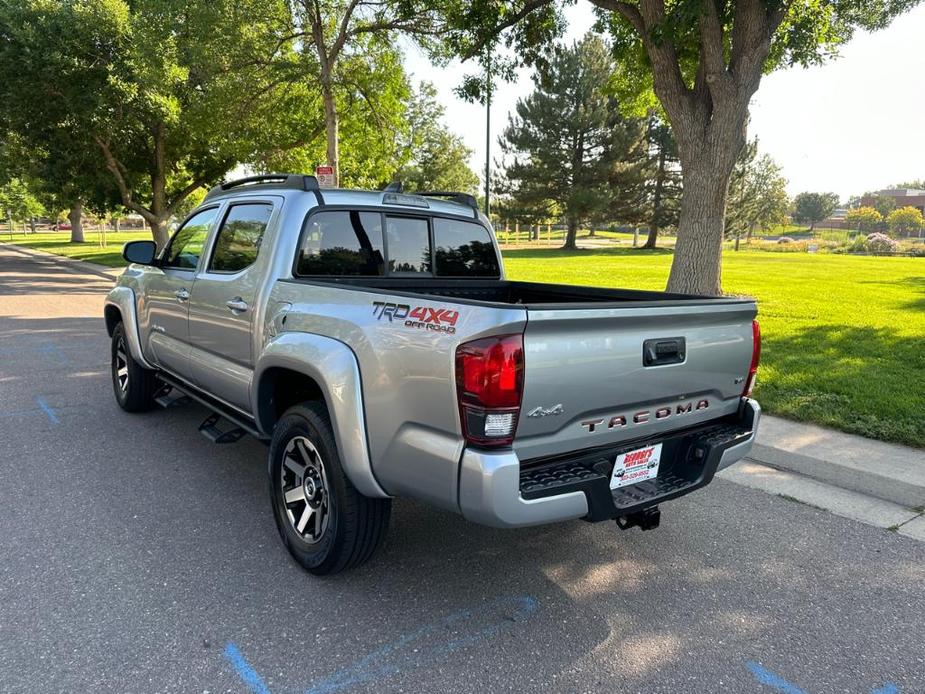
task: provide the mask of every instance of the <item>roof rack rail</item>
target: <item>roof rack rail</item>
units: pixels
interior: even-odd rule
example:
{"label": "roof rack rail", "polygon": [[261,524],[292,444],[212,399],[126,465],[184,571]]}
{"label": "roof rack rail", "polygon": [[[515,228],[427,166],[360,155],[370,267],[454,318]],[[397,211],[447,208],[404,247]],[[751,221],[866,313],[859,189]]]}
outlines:
{"label": "roof rack rail", "polygon": [[475,197],[470,194],[461,192],[441,191],[417,191],[412,194],[424,197],[439,197],[448,198],[454,202],[460,203],[469,206],[478,212],[478,203]]}
{"label": "roof rack rail", "polygon": [[204,200],[207,200],[229,190],[244,186],[251,186],[264,185],[271,187],[300,190],[314,192],[322,203],[321,199],[320,187],[316,177],[312,175],[277,173],[260,174],[221,183],[210,189]]}

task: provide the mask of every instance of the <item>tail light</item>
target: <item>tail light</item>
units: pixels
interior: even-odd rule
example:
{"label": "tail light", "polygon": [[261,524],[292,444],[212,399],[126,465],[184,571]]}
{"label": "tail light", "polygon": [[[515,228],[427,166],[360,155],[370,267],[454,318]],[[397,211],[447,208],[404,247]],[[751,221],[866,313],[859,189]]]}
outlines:
{"label": "tail light", "polygon": [[753,320],[752,326],[753,338],[753,346],[751,362],[742,397],[749,397],[752,393],[755,384],[758,366],[759,365],[761,350],[761,336],[759,324],[757,320]]}
{"label": "tail light", "polygon": [[523,335],[517,334],[480,339],[460,345],[456,352],[456,375],[457,393],[463,433],[469,443],[487,447],[509,446],[513,441],[522,400],[524,365]]}

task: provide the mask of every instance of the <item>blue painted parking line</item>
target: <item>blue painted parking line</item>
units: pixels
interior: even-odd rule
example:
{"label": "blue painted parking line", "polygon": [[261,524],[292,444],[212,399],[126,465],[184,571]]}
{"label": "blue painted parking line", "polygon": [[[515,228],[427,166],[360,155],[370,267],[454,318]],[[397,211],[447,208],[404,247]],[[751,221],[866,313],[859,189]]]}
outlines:
{"label": "blue painted parking line", "polygon": [[[537,611],[539,604],[535,597],[525,595],[500,599],[474,608],[459,610],[437,621],[403,635],[390,643],[375,650],[351,665],[336,672],[311,686],[304,694],[327,694],[366,682],[380,682],[397,673],[437,659],[459,649],[487,639],[499,633],[508,624],[531,617]],[[238,676],[253,694],[270,694],[270,690],[257,672],[248,662],[235,644],[230,642],[225,647],[223,654]],[[452,631],[455,637],[444,640],[433,640],[446,631]]]}
{"label": "blue painted parking line", "polygon": [[270,694],[270,691],[261,677],[245,659],[236,645],[229,642],[225,647],[223,654],[225,658],[232,666],[240,678],[248,687],[253,694]]}
{"label": "blue painted parking line", "polygon": [[39,396],[35,400],[40,409],[48,418],[52,424],[56,425],[60,423],[60,421],[54,409],[50,406],[48,404],[43,397]]}
{"label": "blue painted parking line", "polygon": [[[761,664],[754,661],[747,661],[746,666],[760,684],[774,689],[782,694],[807,694],[804,690],[775,673],[763,667]],[[871,691],[871,694],[901,694],[899,689],[894,683],[886,683]]]}

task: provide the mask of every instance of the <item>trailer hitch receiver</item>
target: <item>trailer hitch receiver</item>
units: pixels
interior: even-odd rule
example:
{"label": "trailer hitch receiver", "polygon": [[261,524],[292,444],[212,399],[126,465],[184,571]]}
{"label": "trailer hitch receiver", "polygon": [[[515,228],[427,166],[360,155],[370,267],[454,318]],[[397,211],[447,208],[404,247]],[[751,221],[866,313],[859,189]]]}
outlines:
{"label": "trailer hitch receiver", "polygon": [[626,530],[634,527],[638,527],[644,531],[653,529],[658,527],[660,523],[660,510],[657,505],[638,512],[616,518],[616,524],[622,530]]}

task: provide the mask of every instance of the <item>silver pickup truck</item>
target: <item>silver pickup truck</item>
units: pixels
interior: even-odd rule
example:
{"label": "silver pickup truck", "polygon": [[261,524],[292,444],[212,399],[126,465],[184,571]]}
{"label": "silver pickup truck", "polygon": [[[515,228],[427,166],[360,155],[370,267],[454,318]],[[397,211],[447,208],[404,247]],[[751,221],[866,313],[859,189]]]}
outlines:
{"label": "silver pickup truck", "polygon": [[303,567],[316,575],[337,572],[366,562],[385,537],[393,497],[408,496],[461,514],[473,522],[508,528],[570,520],[616,520],[620,527],[656,528],[660,504],[707,485],[716,472],[749,453],[761,411],[750,395],[761,349],[753,300],[507,281],[491,227],[470,195],[320,189],[313,176],[268,174],[214,187],[159,254],[151,241],[129,242],[123,252],[130,264],[106,299],[105,318],[111,340],[113,390],[120,406],[131,413],[196,399],[212,412],[199,429],[216,443],[230,443],[247,433],[269,443],[268,478],[274,518],[284,544]]}

